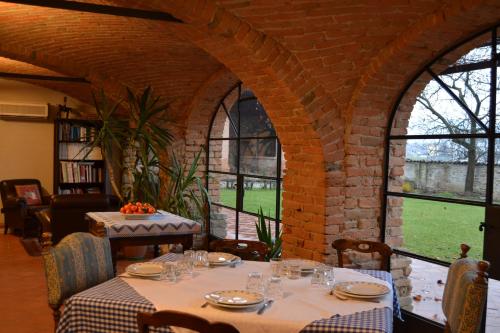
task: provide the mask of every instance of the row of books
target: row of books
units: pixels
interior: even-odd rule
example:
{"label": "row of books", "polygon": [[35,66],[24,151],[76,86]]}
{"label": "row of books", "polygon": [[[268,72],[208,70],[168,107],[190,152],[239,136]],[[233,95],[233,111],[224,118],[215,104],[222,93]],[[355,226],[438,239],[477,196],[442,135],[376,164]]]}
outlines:
{"label": "row of books", "polygon": [[101,193],[101,192],[100,188],[96,187],[91,187],[86,189],[78,188],[65,189],[59,188],[59,194],[76,194],[95,193]]}
{"label": "row of books", "polygon": [[60,161],[60,167],[61,173],[60,175],[62,183],[98,183],[103,182],[104,178],[104,171],[102,167],[97,167],[94,162],[74,162]]}
{"label": "row of books", "polygon": [[90,142],[94,140],[96,133],[95,127],[88,127],[70,124],[71,123],[63,123],[59,125],[59,130],[58,137],[59,141],[71,141]]}
{"label": "row of books", "polygon": [[84,144],[86,143],[67,143],[59,145],[59,159],[83,159],[84,157],[88,160],[103,160],[101,149],[96,147],[97,148],[92,149]]}

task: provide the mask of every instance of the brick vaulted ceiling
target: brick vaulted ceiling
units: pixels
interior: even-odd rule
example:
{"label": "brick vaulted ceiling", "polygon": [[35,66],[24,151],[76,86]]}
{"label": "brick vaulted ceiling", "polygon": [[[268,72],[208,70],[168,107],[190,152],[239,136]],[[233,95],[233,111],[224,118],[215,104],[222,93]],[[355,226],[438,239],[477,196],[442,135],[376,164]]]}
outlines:
{"label": "brick vaulted ceiling", "polygon": [[[138,89],[151,84],[159,94],[174,101],[180,118],[199,88],[216,72],[224,67],[216,58],[189,41],[178,33],[179,24],[20,5],[0,2],[0,56],[31,63],[65,75],[85,77],[96,87],[102,86],[119,87],[124,84]],[[371,61],[388,45],[407,33],[416,22],[448,5],[451,1],[419,0],[307,1],[279,0],[268,1],[222,0],[215,3],[257,30],[274,39],[295,56],[310,76],[329,93],[338,105],[345,107],[364,72],[372,65]],[[93,0],[88,2],[156,10],[164,10],[174,5],[175,1],[157,1]],[[0,61],[0,69],[4,71],[39,72],[40,68],[19,65],[11,61],[11,70],[7,61]],[[75,89],[73,96],[78,98],[79,89]],[[88,99],[88,92],[83,93],[82,99]]]}

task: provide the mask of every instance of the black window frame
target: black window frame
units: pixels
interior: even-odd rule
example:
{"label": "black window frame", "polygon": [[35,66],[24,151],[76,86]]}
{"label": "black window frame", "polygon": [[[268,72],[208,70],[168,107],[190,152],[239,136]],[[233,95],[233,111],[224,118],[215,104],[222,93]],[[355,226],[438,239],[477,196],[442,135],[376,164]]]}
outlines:
{"label": "black window frame", "polygon": [[[388,197],[397,197],[410,198],[485,207],[493,204],[495,156],[495,141],[500,138],[500,132],[496,133],[496,87],[498,78],[497,67],[500,61],[499,36],[500,22],[493,26],[480,31],[457,43],[441,52],[430,61],[419,71],[413,77],[405,86],[395,102],[390,115],[386,132],[384,155],[384,169],[381,230],[382,239],[384,243],[387,237],[386,230],[386,225],[388,202]],[[454,66],[450,66],[439,74],[449,74],[490,68],[490,103],[488,112],[489,124],[485,133],[475,134],[414,135],[391,135],[394,120],[400,105],[407,92],[425,71],[434,79],[438,76],[432,71],[432,67],[443,57],[469,42],[490,32],[491,59],[481,62]],[[481,201],[436,197],[425,195],[389,191],[390,149],[392,140],[429,139],[450,139],[464,137],[484,138],[488,141],[486,183],[485,199]],[[394,249],[394,253],[448,267],[451,263],[400,249]]]}
{"label": "black window frame", "polygon": [[[244,210],[243,202],[244,190],[244,182],[242,181],[245,177],[256,179],[270,180],[276,182],[276,200],[275,217],[264,215],[268,220],[274,221],[275,235],[279,235],[280,230],[281,218],[282,186],[282,151],[281,144],[277,135],[265,136],[241,136],[241,117],[239,105],[241,101],[258,100],[254,95],[242,97],[242,91],[243,83],[238,81],[221,99],[212,115],[209,126],[209,130],[207,135],[206,152],[206,190],[209,191],[209,180],[210,174],[219,174],[235,176],[237,184],[236,199],[236,208],[214,202],[210,205],[216,206],[235,211],[236,220],[235,233],[235,239],[239,239],[239,216],[240,212],[244,214],[259,217],[257,213]],[[272,140],[276,140],[276,176],[267,176],[240,172],[240,164],[241,154],[240,150],[241,144],[241,140]],[[210,143],[213,141],[237,141],[236,172],[228,172],[224,171],[210,170]],[[214,123],[218,113],[221,107],[222,107],[237,137],[222,138],[224,137],[212,138],[211,135]],[[237,106],[238,118],[236,122],[231,118],[230,112],[232,105],[228,106],[223,102],[237,89],[238,91],[238,98],[235,103]],[[208,232],[209,237],[215,237],[211,233],[211,212],[208,212],[207,220]]]}

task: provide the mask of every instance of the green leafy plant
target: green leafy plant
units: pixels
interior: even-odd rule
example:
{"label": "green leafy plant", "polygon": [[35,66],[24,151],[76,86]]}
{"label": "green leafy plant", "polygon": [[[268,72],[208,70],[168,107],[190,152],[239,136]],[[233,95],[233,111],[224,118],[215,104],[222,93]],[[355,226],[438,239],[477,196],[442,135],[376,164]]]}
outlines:
{"label": "green leafy plant", "polygon": [[190,219],[197,220],[202,219],[210,210],[211,201],[207,191],[200,177],[196,175],[199,161],[203,148],[195,156],[189,168],[186,168],[178,159],[175,154],[172,154],[171,163],[167,170],[168,178],[164,187],[165,191],[165,196],[161,205],[162,209],[170,212]]}
{"label": "green leafy plant", "polygon": [[269,250],[266,260],[273,258],[280,257],[281,255],[282,248],[281,229],[279,233],[276,238],[272,238],[271,227],[271,222],[269,219],[267,222],[261,206],[258,211],[258,223],[255,223],[257,233],[259,241],[265,242],[268,246]]}
{"label": "green leafy plant", "polygon": [[[101,124],[95,139],[91,144],[92,148],[99,146],[105,158],[111,185],[115,194],[123,201],[133,201],[137,200],[146,201],[156,206],[159,200],[160,192],[160,180],[162,172],[167,172],[167,167],[161,163],[159,154],[165,151],[174,138],[169,130],[158,125],[166,121],[163,116],[168,108],[168,104],[162,102],[160,98],[154,96],[151,87],[147,87],[144,91],[136,94],[127,87],[127,107],[122,107],[123,99],[113,104],[101,89],[98,95],[93,94],[95,107]],[[131,182],[133,186],[119,188],[117,179],[114,170],[120,169]],[[131,163],[117,165],[122,159],[123,151],[132,159]]]}

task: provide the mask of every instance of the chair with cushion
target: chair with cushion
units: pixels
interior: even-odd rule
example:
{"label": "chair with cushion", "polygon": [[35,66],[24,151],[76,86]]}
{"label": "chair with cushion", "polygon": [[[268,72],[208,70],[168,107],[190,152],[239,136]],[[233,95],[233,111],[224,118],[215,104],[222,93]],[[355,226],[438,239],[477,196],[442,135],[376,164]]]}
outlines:
{"label": "chair with cushion", "polygon": [[268,246],[263,242],[259,241],[243,240],[234,240],[225,239],[221,240],[215,240],[210,242],[209,249],[212,251],[221,252],[225,252],[233,254],[238,256],[245,260],[260,261],[265,261],[269,250]]}
{"label": "chair with cushion", "polygon": [[480,331],[487,295],[488,287],[488,275],[489,263],[485,261],[480,261],[467,258],[467,253],[470,247],[462,243],[461,248],[462,252],[460,258],[450,265],[443,295],[442,309],[446,319],[445,332],[454,333],[476,333]]}
{"label": "chair with cushion", "polygon": [[239,333],[239,331],[232,325],[225,323],[217,322],[211,323],[205,319],[191,314],[170,310],[166,311],[160,311],[153,313],[139,313],[137,319],[138,319],[139,333],[149,333],[149,326],[157,327],[166,326],[170,326],[184,328],[202,333]]}
{"label": "chair with cushion", "polygon": [[88,233],[82,233],[74,233],[64,238],[57,246],[53,247],[51,241],[52,236],[48,233],[43,233],[42,238],[42,251],[48,291],[48,302],[53,311],[53,314],[56,327],[60,317],[60,307],[66,299],[77,293],[106,281],[114,277],[113,266],[111,256],[110,244],[108,239],[94,236]]}
{"label": "chair with cushion", "polygon": [[0,194],[3,207],[0,211],[4,214],[5,220],[4,233],[6,234],[9,229],[21,232],[23,237],[30,236],[40,236],[40,232],[41,228],[36,218],[35,213],[44,209],[47,209],[50,198],[47,192],[42,188],[39,180],[35,179],[11,179],[0,181]]}
{"label": "chair with cushion", "polygon": [[393,253],[391,247],[384,243],[377,242],[371,241],[357,240],[345,239],[338,239],[333,242],[332,247],[337,250],[338,262],[339,267],[344,267],[343,258],[344,251],[349,250],[364,253],[378,253],[381,257],[381,262],[380,269],[390,272],[390,258]]}
{"label": "chair with cushion", "polygon": [[47,211],[42,211],[37,216],[42,220],[44,225],[49,225],[53,237],[52,242],[56,244],[67,235],[76,232],[89,232],[89,223],[85,218],[86,212],[113,211],[117,211],[119,207],[119,201],[117,197],[111,195],[99,194],[70,194],[66,195],[55,195],[51,197],[49,208]]}

